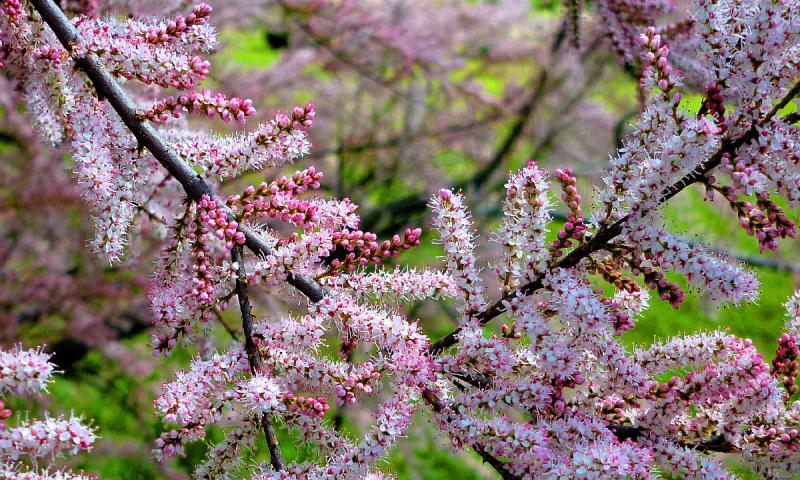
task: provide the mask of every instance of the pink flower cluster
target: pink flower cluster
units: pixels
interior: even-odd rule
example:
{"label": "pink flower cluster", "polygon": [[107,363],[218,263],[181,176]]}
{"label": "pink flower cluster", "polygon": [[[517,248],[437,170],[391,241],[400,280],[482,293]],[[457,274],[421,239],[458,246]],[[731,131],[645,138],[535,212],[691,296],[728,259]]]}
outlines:
{"label": "pink flower cluster", "polygon": [[343,382],[335,387],[336,398],[336,402],[338,406],[344,405],[346,403],[356,403],[357,400],[355,392],[363,392],[364,396],[373,394],[373,388],[379,381],[381,377],[381,372],[368,363],[364,366],[368,367],[362,372],[353,372],[349,374]]}
{"label": "pink flower cluster", "polygon": [[144,34],[148,42],[154,44],[162,44],[185,35],[191,32],[191,27],[206,24],[212,11],[211,5],[203,4],[198,4],[193,8],[192,13],[186,16],[178,16],[173,20],[168,21],[166,24],[154,25],[148,28]]}
{"label": "pink flower cluster", "polygon": [[268,413],[276,409],[281,402],[283,396],[281,387],[272,379],[264,375],[257,375],[241,383],[238,392],[241,396],[241,401],[250,409],[254,412],[264,413]]}
{"label": "pink flower cluster", "polygon": [[330,406],[327,402],[326,398],[321,396],[316,398],[300,396],[295,397],[292,393],[287,393],[283,401],[288,412],[295,413],[299,413],[306,416],[313,416],[324,417],[326,413],[330,410]]}
{"label": "pink flower cluster", "polygon": [[320,279],[322,285],[329,286],[336,289],[345,289],[352,294],[362,297],[366,296],[379,301],[401,301],[420,300],[432,298],[451,298],[457,295],[454,279],[443,272],[427,270],[405,269],[398,268],[392,271],[380,271],[373,273],[356,272],[327,276]]}
{"label": "pink flower cluster", "polygon": [[284,223],[289,223],[301,227],[316,225],[320,219],[318,214],[319,206],[312,201],[297,198],[309,189],[318,189],[323,174],[311,167],[305,170],[296,172],[291,178],[283,176],[269,184],[262,182],[257,190],[254,186],[248,186],[242,195],[234,195],[229,197],[226,204],[234,210],[240,220],[245,221],[262,220],[266,218],[277,219]]}
{"label": "pink flower cluster", "polygon": [[643,73],[641,82],[643,87],[648,89],[657,86],[667,96],[679,82],[678,72],[674,71],[668,62],[669,52],[669,47],[662,40],[661,36],[657,34],[654,27],[648,27],[645,33],[639,35],[639,41],[643,48],[641,58],[646,66]]}
{"label": "pink flower cluster", "polygon": [[175,148],[178,154],[187,161],[204,169],[206,177],[217,177],[224,178],[234,176],[249,170],[256,170],[269,166],[279,166],[286,162],[290,162],[308,153],[311,147],[305,130],[312,126],[315,112],[313,103],[302,107],[295,107],[290,115],[279,111],[271,121],[261,124],[252,132],[219,137],[205,133],[184,135],[176,139]]}
{"label": "pink flower cluster", "polygon": [[628,235],[638,250],[653,266],[685,274],[690,282],[697,284],[714,299],[731,301],[735,303],[743,301],[754,301],[758,295],[759,281],[753,273],[736,264],[718,257],[697,246],[693,247],[662,229],[651,225],[632,226]]}
{"label": "pink flower cluster", "polygon": [[126,79],[134,79],[146,84],[154,84],[165,88],[192,89],[209,75],[210,63],[195,52],[209,51],[217,43],[212,29],[203,22],[188,25],[181,31],[173,31],[174,35],[166,35],[170,41],[154,40],[154,35],[161,37],[152,25],[134,20],[124,23],[108,20],[97,20],[83,17],[76,24],[79,34],[80,43],[74,48],[73,55],[84,55],[89,52],[96,54],[106,62],[113,74]]}
{"label": "pink flower cluster", "polygon": [[[165,457],[184,454],[184,444],[204,437],[206,426],[217,422],[221,418],[223,406],[241,394],[230,386],[240,373],[249,369],[246,357],[241,348],[233,348],[230,352],[223,354],[216,354],[205,360],[195,360],[188,372],[178,372],[176,380],[162,386],[162,393],[154,402],[155,411],[167,421],[179,425],[179,429],[166,432],[156,441],[153,453],[160,461]],[[252,395],[247,403],[252,405]]]}
{"label": "pink flower cluster", "polygon": [[15,461],[24,456],[32,458],[44,458],[63,452],[73,455],[82,450],[89,450],[96,438],[91,428],[82,424],[81,419],[76,418],[64,419],[47,418],[44,420],[40,420],[23,423],[0,432],[0,449],[4,458],[8,458]]}
{"label": "pink flower cluster", "polygon": [[8,392],[19,395],[28,395],[35,394],[46,389],[47,384],[51,379],[54,369],[53,365],[49,361],[50,356],[39,349],[24,350],[20,346],[10,350],[0,350],[0,393]]}
{"label": "pink flower cluster", "polygon": [[434,215],[434,226],[440,233],[445,253],[446,266],[445,271],[455,279],[459,294],[459,301],[466,314],[464,321],[468,321],[470,314],[481,310],[485,306],[484,287],[479,276],[479,270],[476,264],[474,238],[470,213],[464,204],[463,194],[454,194],[449,190],[442,189],[432,200],[431,205]]}
{"label": "pink flower cluster", "polygon": [[214,232],[217,239],[225,242],[225,248],[230,251],[235,244],[241,245],[245,243],[245,237],[243,233],[238,230],[238,223],[234,220],[228,221],[228,211],[222,206],[220,201],[204,195],[198,205],[197,212],[201,221],[209,229]]}
{"label": "pink flower cluster", "polygon": [[776,351],[776,355],[772,362],[773,370],[773,374],[780,379],[790,396],[798,391],[798,387],[796,383],[800,366],[798,359],[800,356],[800,350],[797,339],[793,334],[785,333],[777,340],[778,346]]}
{"label": "pink flower cluster", "polygon": [[9,17],[9,19],[13,21],[17,20],[22,15],[23,9],[23,4],[18,0],[4,0],[0,5],[0,13],[1,13]]}
{"label": "pink flower cluster", "polygon": [[371,264],[380,265],[384,260],[397,256],[413,247],[421,245],[419,240],[421,233],[421,228],[411,229],[405,229],[402,239],[399,235],[394,235],[391,240],[385,240],[379,243],[375,234],[369,232],[355,231],[348,231],[334,232],[332,240],[334,246],[348,252],[343,260],[335,259],[330,263],[333,271],[342,269],[352,272],[358,268]]}
{"label": "pink flower cluster", "polygon": [[[81,479],[86,478],[70,472],[39,472],[23,469],[22,464],[18,467],[14,464],[22,459],[36,464],[63,454],[73,455],[81,451],[89,451],[96,439],[93,428],[85,425],[80,417],[62,418],[54,418],[47,415],[44,420],[20,420],[14,426],[6,423],[12,412],[6,408],[4,402],[0,400],[0,474],[4,478],[23,479],[28,478]],[[5,394],[30,395],[44,391],[53,371],[53,365],[49,363],[49,356],[40,349],[23,350],[20,346],[10,350],[0,350],[0,399]]]}

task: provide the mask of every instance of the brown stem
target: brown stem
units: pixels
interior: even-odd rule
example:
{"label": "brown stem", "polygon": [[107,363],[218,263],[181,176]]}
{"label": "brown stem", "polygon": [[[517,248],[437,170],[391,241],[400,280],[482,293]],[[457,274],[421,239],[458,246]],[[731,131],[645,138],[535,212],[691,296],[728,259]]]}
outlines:
{"label": "brown stem", "polygon": [[[242,316],[242,322],[245,339],[245,348],[252,375],[256,375],[261,367],[261,358],[253,338],[253,320],[250,301],[248,294],[248,286],[242,245],[236,245],[231,252],[232,261],[238,264],[236,283],[235,288]],[[285,465],[273,425],[268,415],[262,414],[260,418],[261,425],[263,429],[270,454],[270,463],[275,471],[282,471]]]}

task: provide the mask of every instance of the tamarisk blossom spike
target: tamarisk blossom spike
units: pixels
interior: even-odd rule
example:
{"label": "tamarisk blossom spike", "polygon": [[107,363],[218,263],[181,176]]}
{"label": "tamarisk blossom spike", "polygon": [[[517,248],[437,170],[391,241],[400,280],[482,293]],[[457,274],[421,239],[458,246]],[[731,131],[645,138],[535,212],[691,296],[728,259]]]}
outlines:
{"label": "tamarisk blossom spike", "polygon": [[320,279],[322,285],[339,290],[346,290],[356,296],[374,299],[380,302],[397,301],[406,301],[441,298],[455,298],[458,294],[454,279],[448,274],[437,271],[418,269],[402,269],[398,268],[392,271],[383,271],[372,273],[365,273],[357,272],[324,277]]}
{"label": "tamarisk blossom spike", "polygon": [[538,168],[535,162],[529,162],[526,167],[511,175],[506,186],[506,198],[503,205],[503,221],[497,236],[497,241],[503,246],[506,260],[495,269],[500,277],[505,279],[505,283],[512,287],[529,282],[539,273],[543,272],[550,257],[544,244],[550,218],[549,216],[551,205],[548,195],[549,184],[546,172]]}
{"label": "tamarisk blossom spike", "polygon": [[269,166],[278,166],[295,160],[310,152],[310,144],[306,130],[312,126],[315,115],[315,108],[313,104],[309,104],[304,107],[295,107],[290,114],[278,111],[272,120],[258,125],[252,132],[221,137],[205,133],[190,135],[177,139],[174,147],[179,156],[185,160],[205,170],[205,177],[229,178],[251,170],[257,170]]}
{"label": "tamarisk blossom spike", "polygon": [[431,205],[434,215],[434,227],[439,233],[445,252],[446,273],[453,277],[460,292],[459,305],[463,313],[463,322],[470,322],[470,316],[474,313],[480,311],[485,305],[484,293],[485,289],[479,275],[479,270],[476,265],[474,237],[470,212],[464,204],[463,194],[454,194],[449,190],[442,189],[431,201]]}
{"label": "tamarisk blossom spike", "polygon": [[125,22],[118,22],[110,19],[104,20],[83,17],[75,25],[80,41],[74,48],[73,55],[82,56],[89,52],[96,54],[106,63],[113,74],[126,79],[135,79],[146,84],[154,84],[165,88],[190,89],[202,82],[209,75],[210,63],[198,54],[210,51],[216,44],[216,39],[213,29],[204,21],[211,8],[206,6],[198,10],[202,17],[189,22],[179,21],[181,26],[176,25],[174,29],[169,25],[159,33],[159,26],[142,22],[136,19]]}
{"label": "tamarisk blossom spike", "polygon": [[563,192],[561,197],[568,207],[570,212],[567,216],[567,220],[564,225],[558,232],[557,237],[550,245],[550,250],[554,255],[557,258],[563,255],[563,249],[573,247],[573,240],[580,243],[582,240],[586,231],[586,227],[584,223],[584,217],[580,207],[581,197],[577,190],[577,179],[573,174],[572,169],[568,168],[565,172],[560,169],[556,169],[554,173],[554,177],[561,185]]}
{"label": "tamarisk blossom spike", "polygon": [[698,246],[693,247],[662,229],[651,225],[635,224],[630,226],[628,236],[636,247],[652,265],[685,274],[688,280],[699,287],[714,300],[738,303],[744,301],[755,301],[758,295],[759,283],[754,274],[733,263],[717,257]]}

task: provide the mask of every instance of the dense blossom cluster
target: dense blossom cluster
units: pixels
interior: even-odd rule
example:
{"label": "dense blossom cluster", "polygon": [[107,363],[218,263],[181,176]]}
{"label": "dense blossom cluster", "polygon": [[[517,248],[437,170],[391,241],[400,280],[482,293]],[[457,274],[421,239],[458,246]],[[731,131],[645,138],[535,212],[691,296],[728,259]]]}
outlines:
{"label": "dense blossom cluster", "polygon": [[[624,59],[640,62],[642,105],[634,131],[613,159],[595,207],[587,213],[571,168],[552,172],[569,215],[550,243],[551,177],[534,162],[509,175],[501,225],[492,236],[502,247],[502,259],[494,269],[502,290],[493,304],[476,248],[476,232],[465,194],[442,188],[430,202],[444,255],[442,268],[388,269],[382,263],[421,243],[422,230],[412,227],[386,241],[361,228],[354,203],[316,196],[323,174],[312,167],[224,198],[215,193],[243,172],[286,163],[309,153],[308,131],[317,113],[313,104],[283,112],[249,132],[219,137],[179,122],[150,129],[183,109],[239,122],[255,112],[250,101],[196,90],[211,68],[202,55],[216,44],[207,5],[173,21],[80,17],[65,25],[79,35],[65,40],[43,26],[36,9],[48,2],[32,2],[25,17],[18,2],[0,0],[0,27],[15,34],[4,59],[23,89],[47,139],[66,142],[75,157],[75,175],[97,218],[96,248],[112,259],[121,255],[134,212],[145,203],[162,214],[166,239],[149,295],[155,319],[154,351],[168,353],[182,342],[202,337],[204,327],[237,295],[245,340],[220,353],[206,352],[162,387],[154,409],[172,428],[155,441],[154,454],[160,460],[184,454],[187,444],[204,438],[209,425],[231,422],[232,428],[194,473],[200,479],[232,476],[261,429],[267,437],[272,462],[258,466],[252,478],[383,478],[375,466],[409,428],[416,412],[426,404],[455,448],[471,447],[506,478],[652,478],[662,471],[690,478],[731,478],[715,451],[736,453],[759,474],[782,479],[800,471],[800,402],[794,402],[800,323],[800,292],[787,305],[791,318],[771,366],[749,341],[719,332],[698,333],[627,352],[618,338],[647,306],[650,297],[635,279],[677,308],[685,293],[665,275],[678,272],[713,301],[740,303],[757,299],[758,280],[741,266],[670,234],[659,215],[660,205],[694,182],[721,193],[763,248],[777,249],[779,238],[793,238],[795,227],[774,196],[795,207],[798,201],[798,130],[782,111],[796,93],[800,15],[798,2],[700,1],[693,20],[684,29],[646,27],[652,13],[670,9],[660,2],[600,1]],[[20,478],[10,460],[89,449],[95,435],[78,420],[26,421],[0,432],[3,468]],[[100,97],[82,74],[95,74],[103,67],[115,77],[94,83],[131,81],[187,91],[141,111]],[[697,113],[682,108],[683,74],[672,65],[671,33],[693,36],[705,65],[706,99]],[[29,394],[45,385],[52,369],[39,351],[0,352],[0,388]],[[459,329],[434,344],[398,306],[426,298],[451,300]],[[309,297],[304,315],[252,315],[247,287],[271,288],[290,284]],[[274,417],[321,452],[318,462],[284,466],[271,430]],[[374,421],[361,439],[350,438],[326,421],[330,410],[377,399]],[[167,143],[172,150],[143,152],[129,124]],[[487,331],[487,323],[502,314],[507,318],[499,331]],[[403,57],[402,42],[385,35],[374,40],[394,45]],[[740,196],[755,196],[755,203],[741,203]],[[155,175],[163,165],[173,177]],[[642,16],[626,19],[639,6]]]}

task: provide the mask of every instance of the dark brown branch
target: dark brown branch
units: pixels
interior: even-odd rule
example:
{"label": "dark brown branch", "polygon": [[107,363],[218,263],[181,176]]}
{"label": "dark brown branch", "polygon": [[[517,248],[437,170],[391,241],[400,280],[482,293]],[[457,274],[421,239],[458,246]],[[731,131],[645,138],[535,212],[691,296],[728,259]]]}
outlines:
{"label": "dark brown branch", "polygon": [[[715,168],[719,166],[725,154],[732,155],[741,147],[758,136],[758,127],[766,124],[800,92],[800,82],[797,82],[787,94],[764,118],[757,122],[741,136],[735,139],[724,138],[721,147],[714,155],[703,161],[678,181],[663,190],[658,203],[663,204],[690,185],[699,182]],[[605,245],[622,233],[624,227],[630,218],[629,213],[605,229],[601,228],[589,241],[580,245],[555,264],[559,268],[570,268],[575,266],[590,254],[603,249]],[[505,303],[518,295],[523,296],[532,294],[543,287],[543,277],[541,274],[537,279],[517,289],[506,294],[499,300],[482,312],[475,316],[483,325],[506,311]],[[430,346],[431,355],[436,355],[445,349],[457,343],[457,339],[460,329],[456,329]]]}
{"label": "dark brown branch", "polygon": [[[261,358],[253,339],[253,320],[250,301],[248,294],[248,286],[242,246],[238,245],[231,250],[232,261],[238,264],[238,268],[235,288],[242,316],[242,322],[245,339],[245,349],[252,375],[256,375],[261,367]],[[270,463],[275,471],[282,471],[285,465],[274,428],[270,418],[267,414],[262,414],[260,418],[261,425],[263,429],[270,454]]]}

